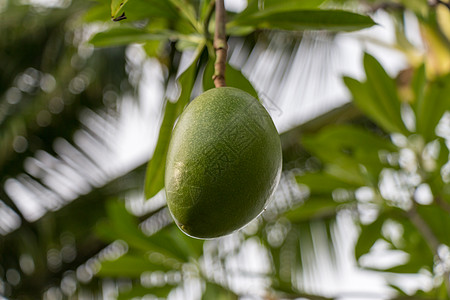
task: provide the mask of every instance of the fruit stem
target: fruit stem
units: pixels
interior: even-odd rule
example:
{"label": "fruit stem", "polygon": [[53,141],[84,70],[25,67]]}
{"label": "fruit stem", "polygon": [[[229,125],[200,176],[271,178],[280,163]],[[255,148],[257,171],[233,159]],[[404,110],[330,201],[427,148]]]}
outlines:
{"label": "fruit stem", "polygon": [[216,88],[226,86],[225,77],[226,64],[227,54],[227,47],[225,24],[225,13],[224,0],[216,0],[216,7],[215,9],[216,13],[215,26],[214,43],[213,43],[216,55],[216,59],[214,67],[215,71],[213,76],[213,80]]}

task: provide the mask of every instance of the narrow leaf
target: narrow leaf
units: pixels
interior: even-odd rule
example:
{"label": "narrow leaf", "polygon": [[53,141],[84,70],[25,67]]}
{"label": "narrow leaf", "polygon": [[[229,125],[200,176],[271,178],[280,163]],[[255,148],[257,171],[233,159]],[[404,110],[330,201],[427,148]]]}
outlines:
{"label": "narrow leaf", "polygon": [[350,188],[355,188],[355,186],[348,183],[344,181],[339,178],[333,177],[328,174],[324,173],[307,173],[295,177],[298,184],[303,184],[307,186],[310,190],[310,194],[314,196],[315,195],[327,195],[325,194],[331,195],[334,189],[343,188],[347,189]]}
{"label": "narrow leaf", "polygon": [[412,79],[411,86],[414,98],[413,99],[412,107],[416,115],[417,116],[419,108],[423,105],[423,103],[425,88],[427,82],[425,65],[423,63],[415,72],[413,77]]}
{"label": "narrow leaf", "polygon": [[337,212],[337,208],[343,203],[334,202],[332,198],[321,198],[311,197],[300,206],[294,209],[288,211],[284,216],[293,223],[297,223],[306,222],[317,219],[326,219],[335,217]]}
{"label": "narrow leaf", "polygon": [[132,27],[121,27],[123,26],[111,28],[110,30],[98,33],[91,38],[90,43],[97,47],[114,46],[125,45],[133,43],[142,43],[147,41],[158,40],[163,40],[173,38],[175,38],[175,34],[169,31],[163,31],[151,33],[145,30]]}
{"label": "narrow leaf", "polygon": [[144,191],[147,200],[157,194],[164,186],[165,165],[167,152],[173,127],[176,120],[190,100],[190,97],[194,83],[197,66],[197,60],[198,56],[197,55],[191,64],[180,76],[178,81],[181,89],[181,93],[176,103],[167,102],[161,127],[156,147],[153,155],[147,167]]}
{"label": "narrow leaf", "polygon": [[146,257],[141,254],[135,255],[126,254],[116,260],[110,261],[103,261],[101,264],[101,270],[95,275],[102,277],[120,277],[139,278],[144,272],[153,271],[167,271],[171,269],[161,264],[156,264],[149,261]]}
{"label": "narrow leaf", "polygon": [[262,29],[274,29],[295,31],[310,30],[322,30],[345,31],[351,31],[366,28],[375,25],[374,21],[370,17],[350,12],[338,10],[296,10],[294,11],[290,11],[267,13],[259,13],[247,16],[246,18],[238,19],[233,21],[228,24],[229,27],[238,26],[253,26]]}

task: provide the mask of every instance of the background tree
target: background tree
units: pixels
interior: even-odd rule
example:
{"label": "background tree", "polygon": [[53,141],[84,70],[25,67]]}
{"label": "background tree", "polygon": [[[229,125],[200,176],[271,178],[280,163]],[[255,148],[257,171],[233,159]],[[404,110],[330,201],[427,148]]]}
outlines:
{"label": "background tree", "polygon": [[[286,298],[334,299],[342,296],[331,291],[315,291],[310,285],[310,261],[328,257],[338,265],[341,258],[335,242],[339,220],[348,216],[359,230],[354,259],[363,267],[386,274],[422,274],[432,282],[425,290],[404,291],[392,281],[390,298],[447,299],[449,294],[449,243],[446,231],[449,221],[448,113],[450,102],[450,73],[449,11],[447,2],[407,1],[249,1],[246,9],[239,13],[227,12],[227,32],[230,44],[238,39],[254,52],[262,42],[284,36],[292,41],[304,38],[299,33],[307,31],[320,36],[324,30],[332,37],[338,32],[359,30],[375,25],[368,14],[386,12],[394,20],[396,36],[395,48],[403,53],[410,66],[393,78],[373,56],[364,54],[365,80],[343,78],[354,102],[282,134],[284,175],[279,189],[267,211],[244,230],[226,238],[204,242],[184,236],[172,222],[165,206],[162,190],[165,155],[172,127],[178,116],[194,96],[211,87],[215,55],[212,39],[215,18],[213,1],[74,1],[47,6],[33,2],[26,4],[9,1],[1,8],[0,65],[1,124],[0,163],[3,175],[0,208],[0,256],[1,294],[12,299],[35,299],[38,294],[45,299],[130,298],[147,296],[212,299],[251,296]],[[140,70],[126,54],[133,43],[139,43],[148,57],[159,63],[165,95],[161,103],[164,110],[155,150],[148,165],[120,168],[114,161],[115,140],[121,109],[127,95],[138,95]],[[244,90],[261,99],[261,95],[238,69],[228,65],[226,70],[227,84]],[[410,42],[409,18],[417,20],[425,51]],[[254,246],[262,267],[256,269],[237,263]],[[387,267],[375,263],[379,250],[402,255]],[[136,208],[131,195],[147,201]],[[240,286],[238,281],[252,283],[256,288]],[[294,51],[292,44],[286,44],[287,51]]]}

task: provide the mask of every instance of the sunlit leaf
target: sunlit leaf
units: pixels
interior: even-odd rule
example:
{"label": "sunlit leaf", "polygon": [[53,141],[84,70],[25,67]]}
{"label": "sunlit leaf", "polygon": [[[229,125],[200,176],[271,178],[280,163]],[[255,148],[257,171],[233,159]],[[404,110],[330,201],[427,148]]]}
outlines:
{"label": "sunlit leaf", "polygon": [[111,17],[114,18],[118,17],[122,12],[123,14],[123,7],[127,4],[128,0],[111,0]]}
{"label": "sunlit leaf", "polygon": [[228,24],[229,27],[238,26],[253,26],[262,29],[273,29],[299,31],[306,30],[318,30],[351,31],[369,27],[375,25],[374,21],[369,17],[345,11],[335,10],[296,10],[294,11],[290,11],[256,14],[250,15],[245,18],[239,19],[232,21]]}

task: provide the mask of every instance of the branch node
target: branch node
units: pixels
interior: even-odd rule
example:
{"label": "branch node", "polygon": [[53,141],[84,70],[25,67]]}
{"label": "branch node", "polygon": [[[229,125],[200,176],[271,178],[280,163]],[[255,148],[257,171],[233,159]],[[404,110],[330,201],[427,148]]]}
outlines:
{"label": "branch node", "polygon": [[214,66],[215,71],[212,79],[213,79],[215,87],[222,87],[226,86],[225,78],[225,74],[227,58],[227,50],[228,48],[226,39],[225,18],[225,13],[224,0],[215,0],[216,4],[215,8],[216,12],[215,28],[214,41],[213,45],[215,50],[216,60]]}

